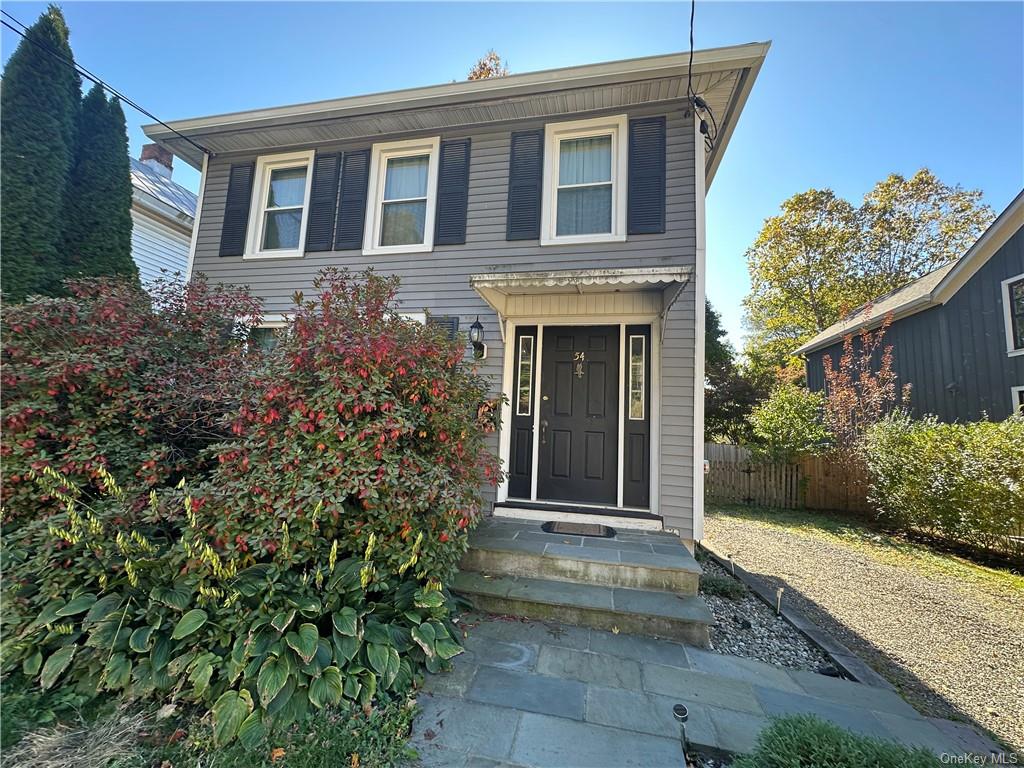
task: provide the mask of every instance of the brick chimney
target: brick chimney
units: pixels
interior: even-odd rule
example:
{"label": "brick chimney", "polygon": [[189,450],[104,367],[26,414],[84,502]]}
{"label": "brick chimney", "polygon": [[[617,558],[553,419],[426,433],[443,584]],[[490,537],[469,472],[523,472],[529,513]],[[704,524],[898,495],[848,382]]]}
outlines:
{"label": "brick chimney", "polygon": [[173,155],[170,151],[159,145],[154,143],[143,145],[140,160],[147,166],[158,174],[167,178],[171,177],[172,173],[173,159]]}

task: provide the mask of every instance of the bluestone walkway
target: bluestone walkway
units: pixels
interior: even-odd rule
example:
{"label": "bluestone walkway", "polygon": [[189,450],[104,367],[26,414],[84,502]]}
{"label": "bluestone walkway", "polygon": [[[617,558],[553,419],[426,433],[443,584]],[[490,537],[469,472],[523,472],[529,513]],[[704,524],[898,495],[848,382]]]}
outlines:
{"label": "bluestone walkway", "polygon": [[684,703],[689,708],[688,740],[704,752],[748,752],[771,716],[809,712],[860,733],[926,747],[938,753],[987,752],[991,744],[966,726],[923,717],[893,692],[806,672],[784,669],[663,640],[555,624],[470,614],[462,619],[468,634],[465,653],[455,659],[453,672],[427,676],[412,739],[423,766],[557,768],[680,768],[682,761],[679,728],[672,715],[673,704]]}

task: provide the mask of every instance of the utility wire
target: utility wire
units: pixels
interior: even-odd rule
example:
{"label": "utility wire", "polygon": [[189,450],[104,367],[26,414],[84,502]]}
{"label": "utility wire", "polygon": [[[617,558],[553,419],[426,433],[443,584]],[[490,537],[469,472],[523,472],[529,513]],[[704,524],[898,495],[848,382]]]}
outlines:
{"label": "utility wire", "polygon": [[[713,151],[719,130],[717,121],[712,110],[705,100],[694,92],[692,86],[692,71],[694,52],[695,0],[691,0],[691,6],[689,36],[689,58],[687,84],[687,93],[689,102],[693,108],[695,117],[701,119],[706,151]],[[706,113],[711,122],[710,128],[701,113]]]}
{"label": "utility wire", "polygon": [[29,37],[26,33],[28,27],[5,10],[0,9],[0,13],[22,27],[23,31],[16,28],[6,21],[0,19],[0,23],[29,42],[76,71],[79,75],[96,84],[136,110],[167,129],[205,154],[213,154],[212,152],[192,139],[177,131],[121,92],[111,86],[83,66],[42,42]]}

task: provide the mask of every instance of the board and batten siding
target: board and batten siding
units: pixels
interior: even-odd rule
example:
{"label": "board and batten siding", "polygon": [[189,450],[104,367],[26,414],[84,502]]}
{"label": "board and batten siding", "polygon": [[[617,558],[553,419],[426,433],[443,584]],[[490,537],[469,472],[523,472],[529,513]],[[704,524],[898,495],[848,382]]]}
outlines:
{"label": "board and batten siding", "polygon": [[[1024,386],[1024,355],[1012,356],[1007,355],[1003,299],[1001,285],[1003,280],[1024,272],[1024,230],[1019,230],[946,303],[894,321],[886,333],[883,346],[893,346],[893,369],[898,375],[900,385],[911,384],[910,405],[915,416],[932,414],[945,422],[966,422],[984,419],[1003,420],[1011,414],[1011,387]],[[824,356],[829,355],[835,365],[842,354],[842,342],[807,354],[808,387],[814,391],[824,390]]]}
{"label": "board and batten siding", "polygon": [[[494,393],[500,392],[504,351],[497,316],[467,281],[472,274],[579,269],[678,266],[693,266],[695,259],[694,152],[692,119],[685,116],[682,102],[669,107],[617,110],[604,114],[666,115],[666,232],[659,234],[630,235],[625,242],[540,246],[537,240],[506,241],[507,196],[511,132],[543,127],[545,121],[528,120],[485,129],[440,132],[441,140],[471,137],[471,151],[466,239],[465,245],[436,245],[430,253],[365,256],[358,250],[308,253],[301,258],[248,260],[218,256],[230,165],[256,160],[257,154],[232,154],[209,159],[193,269],[213,281],[244,285],[263,300],[266,313],[289,312],[295,290],[311,296],[313,277],[326,266],[359,271],[372,266],[377,272],[401,277],[399,296],[403,311],[458,316],[460,330],[465,330],[478,316],[485,329],[488,356],[478,367],[491,380]],[[660,507],[666,526],[677,528],[684,538],[692,535],[693,410],[692,399],[694,313],[692,285],[678,298],[667,318],[662,346],[662,457]],[[316,147],[325,152],[363,149],[374,144],[417,135],[380,137]],[[594,114],[567,116],[551,122],[601,116]],[[264,155],[304,148],[268,148]]]}
{"label": "board and batten siding", "polygon": [[184,278],[187,266],[191,237],[191,232],[168,225],[134,207],[131,211],[132,224],[131,243],[131,256],[138,268],[141,281],[145,284],[163,276],[161,270],[165,270],[168,278],[178,273]]}

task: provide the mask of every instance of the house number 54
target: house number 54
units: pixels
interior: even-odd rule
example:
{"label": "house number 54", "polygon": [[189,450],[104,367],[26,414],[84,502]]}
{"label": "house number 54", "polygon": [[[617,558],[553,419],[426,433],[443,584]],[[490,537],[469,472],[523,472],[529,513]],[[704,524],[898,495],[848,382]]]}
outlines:
{"label": "house number 54", "polygon": [[575,371],[574,372],[578,379],[584,377],[584,370],[585,352],[574,352]]}

